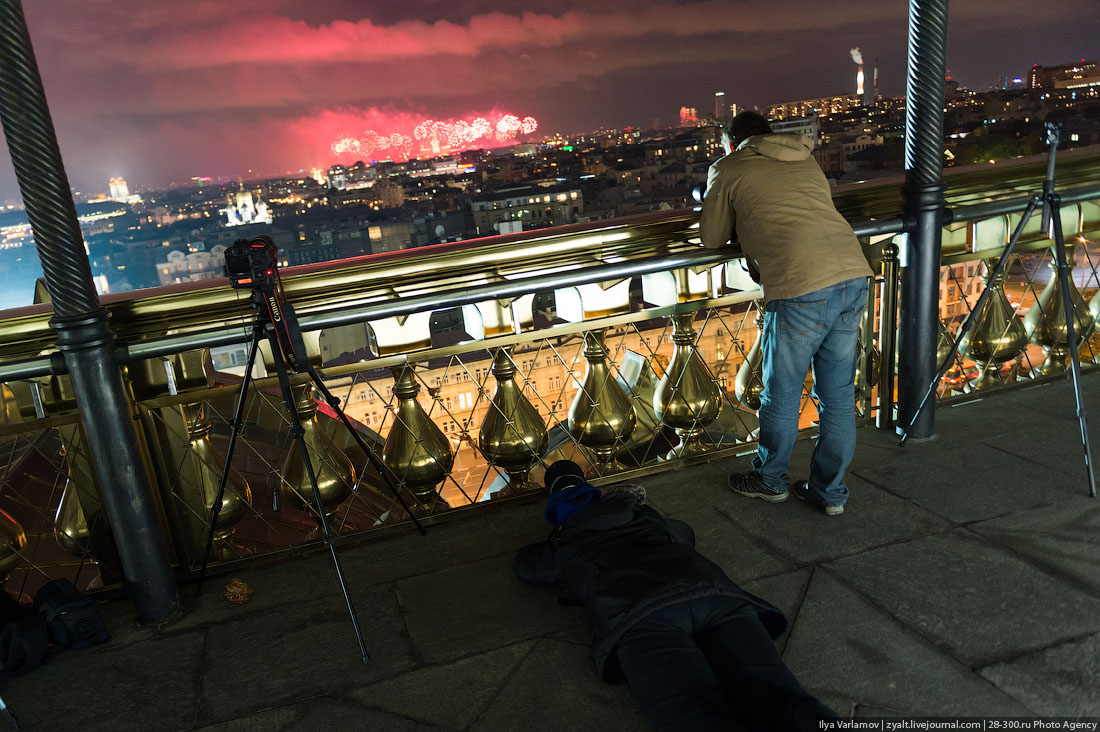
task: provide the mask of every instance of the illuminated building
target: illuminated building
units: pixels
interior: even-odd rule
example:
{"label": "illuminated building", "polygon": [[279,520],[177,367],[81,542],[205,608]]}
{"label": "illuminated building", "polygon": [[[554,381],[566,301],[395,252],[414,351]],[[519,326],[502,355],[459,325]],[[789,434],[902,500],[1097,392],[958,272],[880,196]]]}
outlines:
{"label": "illuminated building", "polygon": [[[548,187],[522,185],[500,189],[471,198],[471,203],[476,231],[481,235],[490,235],[498,232],[503,228],[523,230],[574,223],[578,214],[583,213],[583,198],[579,188],[567,186],[552,186]],[[504,223],[512,224],[505,228]]]}
{"label": "illuminated building", "polygon": [[178,250],[167,252],[166,261],[156,264],[157,277],[161,285],[177,284],[182,282],[206,280],[224,276],[224,257],[225,245],[215,245],[208,251],[183,252]]}
{"label": "illuminated building", "polygon": [[1075,89],[1096,86],[1100,86],[1100,66],[1097,61],[1087,61],[1083,59],[1077,63],[1055,66],[1043,66],[1035,65],[1029,71],[1027,77],[1027,88],[1048,90],[1055,89]]}
{"label": "illuminated building", "polygon": [[345,167],[341,165],[335,165],[328,169],[327,183],[328,181],[328,187],[338,190],[343,190],[347,184],[347,171]]}
{"label": "illuminated building", "polygon": [[862,96],[858,93],[780,103],[769,106],[767,117],[778,120],[792,117],[804,117],[815,113],[824,117],[844,111],[862,105]]}
{"label": "illuminated building", "polygon": [[267,205],[260,197],[257,192],[243,190],[243,185],[240,191],[228,195],[228,202],[226,207],[218,210],[226,215],[227,226],[235,226],[258,223],[272,223],[272,218]]}
{"label": "illuminated building", "polygon": [[815,141],[815,145],[820,144],[820,126],[819,117],[816,113],[803,117],[793,117],[774,121],[770,123],[773,132],[777,133],[792,132],[804,135]]}
{"label": "illuminated building", "polygon": [[122,177],[114,177],[109,180],[110,199],[122,202],[127,200],[130,196],[127,183]]}

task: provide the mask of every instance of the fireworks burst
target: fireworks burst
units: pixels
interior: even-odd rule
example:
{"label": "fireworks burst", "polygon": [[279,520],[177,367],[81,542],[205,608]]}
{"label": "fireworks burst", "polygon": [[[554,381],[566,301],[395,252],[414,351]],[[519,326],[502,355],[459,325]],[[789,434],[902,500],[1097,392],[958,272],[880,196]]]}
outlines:
{"label": "fireworks burst", "polygon": [[409,133],[394,131],[387,134],[381,134],[373,130],[367,130],[358,135],[347,133],[339,135],[329,148],[337,158],[367,160],[385,158],[404,160],[416,153],[437,154],[446,151],[455,152],[492,143],[505,143],[516,140],[518,135],[530,135],[538,129],[538,121],[532,116],[520,118],[512,114],[500,114],[495,123],[482,116],[469,119],[445,121],[426,119],[413,126]]}

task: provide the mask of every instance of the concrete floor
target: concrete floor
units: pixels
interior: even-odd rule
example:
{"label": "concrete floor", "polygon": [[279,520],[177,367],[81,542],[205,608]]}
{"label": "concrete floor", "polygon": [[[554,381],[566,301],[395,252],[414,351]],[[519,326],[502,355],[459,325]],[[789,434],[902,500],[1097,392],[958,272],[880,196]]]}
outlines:
{"label": "concrete floor", "polygon": [[[853,494],[843,517],[825,517],[795,500],[778,505],[740,498],[725,488],[726,472],[746,467],[748,457],[662,473],[644,481],[653,505],[694,525],[700,551],[720,564],[735,580],[784,609],[792,622],[778,646],[802,683],[846,717],[914,715],[1100,715],[1100,502],[1087,497],[1078,428],[1068,382],[1013,391],[938,411],[936,440],[899,449],[893,436],[863,427],[849,482]],[[29,730],[200,730],[226,732],[357,730],[392,731],[649,730],[626,689],[597,681],[588,654],[589,631],[582,609],[558,605],[554,590],[525,586],[510,572],[513,550],[546,534],[538,503],[492,507],[461,521],[340,550],[372,659],[362,665],[327,553],[238,574],[256,590],[248,604],[232,605],[219,594],[228,577],[214,579],[200,599],[184,588],[185,617],[158,633],[135,627],[127,600],[104,605],[115,638],[97,649],[65,652],[25,677],[5,681],[0,693]],[[1100,417],[1099,374],[1085,380],[1091,413]],[[792,474],[804,478],[811,442],[797,446]]]}

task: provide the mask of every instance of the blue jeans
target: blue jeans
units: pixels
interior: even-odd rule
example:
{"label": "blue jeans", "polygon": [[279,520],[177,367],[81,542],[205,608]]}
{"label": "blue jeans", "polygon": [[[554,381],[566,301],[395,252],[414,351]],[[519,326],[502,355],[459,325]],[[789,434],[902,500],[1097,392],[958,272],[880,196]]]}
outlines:
{"label": "blue jeans", "polygon": [[860,321],[866,304],[867,279],[855,278],[795,298],[774,300],[766,304],[763,335],[763,387],[758,414],[760,423],[759,448],[751,466],[771,488],[781,491],[788,490],[788,470],[791,452],[797,439],[800,401],[807,371],[812,365],[814,380],[813,392],[818,401],[819,436],[811,459],[809,489],[828,506],[843,506],[849,496],[843,477],[854,453],[856,443],[854,382]]}

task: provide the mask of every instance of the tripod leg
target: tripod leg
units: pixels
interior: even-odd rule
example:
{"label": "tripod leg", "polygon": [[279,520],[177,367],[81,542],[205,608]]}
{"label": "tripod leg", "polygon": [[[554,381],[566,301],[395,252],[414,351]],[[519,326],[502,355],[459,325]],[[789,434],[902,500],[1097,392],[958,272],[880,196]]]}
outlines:
{"label": "tripod leg", "polygon": [[367,456],[374,468],[381,476],[422,535],[426,535],[426,530],[406,502],[389,476],[388,470],[366,443],[355,429],[341,407],[338,399],[334,397],[315,370],[311,367],[308,372],[312,380],[324,397],[326,401],[336,412],[342,422],[358,445]]}
{"label": "tripod leg", "polygon": [[1023,232],[1026,224],[1043,199],[1043,195],[1034,195],[1030,200],[1021,219],[997,262],[989,273],[986,286],[958,332],[949,354],[933,379],[905,428],[900,439],[900,445],[904,445],[911,429],[935,391],[937,385],[952,365],[963,341],[984,309],[991,292],[989,283],[996,281]]}
{"label": "tripod leg", "polygon": [[21,732],[22,728],[17,716],[14,713],[4,702],[0,697],[0,713],[7,721],[11,730],[14,732]]}
{"label": "tripod leg", "polygon": [[[283,400],[291,423],[292,435],[297,441],[302,457],[307,476],[311,485],[319,522],[322,531],[324,544],[329,548],[337,576],[349,613],[355,634],[364,663],[369,663],[369,658],[353,603],[336,550],[334,538],[325,511],[324,503],[319,489],[316,475],[309,453],[303,430],[291,389],[286,364],[276,355],[275,364]],[[278,344],[274,332],[268,332],[274,354],[278,354]]]}
{"label": "tripod leg", "polygon": [[218,490],[211,509],[210,524],[201,567],[196,589],[196,596],[200,595],[213,543],[215,529],[230,471],[237,440],[243,425],[243,418],[247,395],[259,343],[262,337],[264,325],[262,320],[258,319],[254,325],[246,364],[236,406],[231,424],[231,433]]}
{"label": "tripod leg", "polygon": [[1074,327],[1075,313],[1070,292],[1071,283],[1071,273],[1067,258],[1060,214],[1060,195],[1052,193],[1047,196],[1053,224],[1058,270],[1062,292],[1065,321],[1067,332],[1067,345],[1070,351],[1071,363],[1071,370],[1084,453],[1085,465],[1090,497],[1096,497],[1096,486],[1081,381],[1078,337]]}

